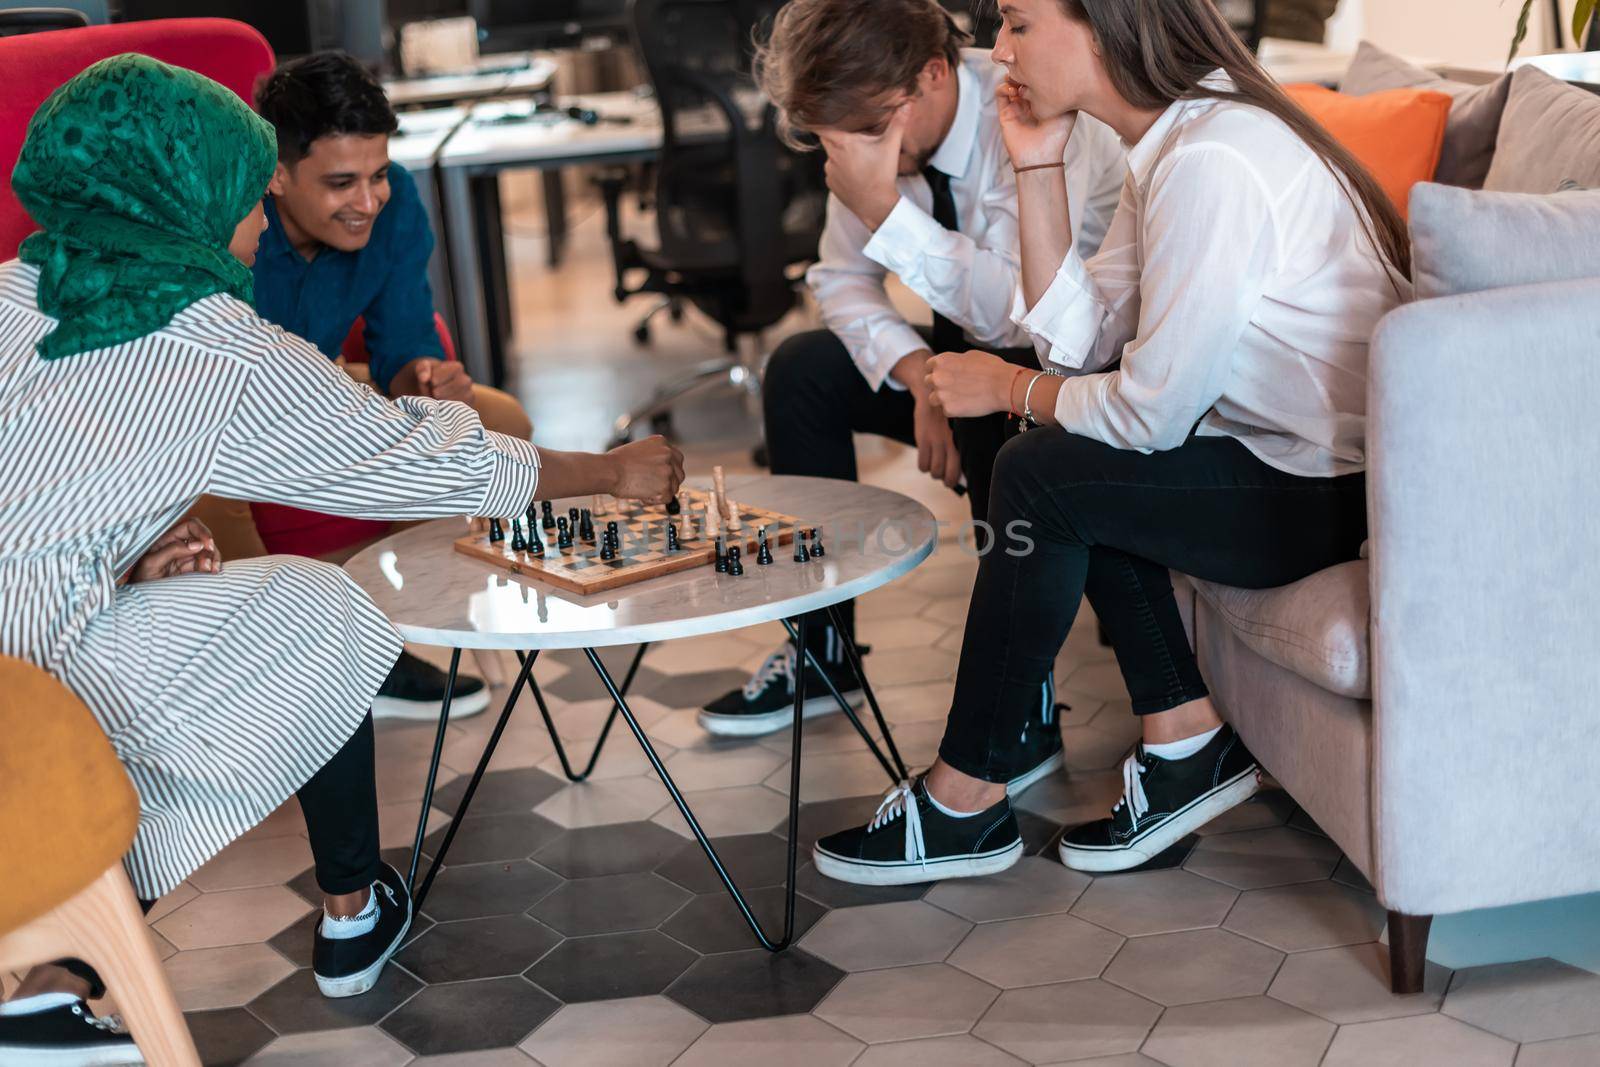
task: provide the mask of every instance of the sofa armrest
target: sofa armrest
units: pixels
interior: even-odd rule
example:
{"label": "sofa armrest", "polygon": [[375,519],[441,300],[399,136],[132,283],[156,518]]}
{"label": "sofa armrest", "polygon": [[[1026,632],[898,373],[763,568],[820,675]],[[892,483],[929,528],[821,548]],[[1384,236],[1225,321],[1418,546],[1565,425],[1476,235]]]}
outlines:
{"label": "sofa armrest", "polygon": [[1371,351],[1368,426],[1375,752],[1374,813],[1379,889],[1391,908],[1425,914],[1600,890],[1600,823],[1581,813],[1597,779],[1595,736],[1600,724],[1600,349],[1600,279],[1502,289],[1416,303],[1393,312],[1379,325]]}

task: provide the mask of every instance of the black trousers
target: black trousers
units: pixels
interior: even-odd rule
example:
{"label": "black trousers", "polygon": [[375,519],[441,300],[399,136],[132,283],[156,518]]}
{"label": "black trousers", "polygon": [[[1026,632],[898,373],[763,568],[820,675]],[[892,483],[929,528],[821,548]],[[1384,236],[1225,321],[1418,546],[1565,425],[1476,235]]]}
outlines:
{"label": "black trousers", "polygon": [[[874,393],[862,376],[842,342],[830,330],[807,331],[787,338],[772,355],[764,375],[764,412],[771,473],[857,480],[858,473],[852,433],[870,433],[914,445],[914,403],[909,393],[886,385]],[[950,420],[974,518],[983,519],[988,514],[992,467],[1001,447],[1018,431],[1009,415]],[[838,650],[822,615],[813,621],[808,640],[818,658]],[[1039,369],[1033,349],[1004,349],[995,353],[1017,365]],[[854,629],[853,603],[839,605],[846,626]]]}
{"label": "black trousers", "polygon": [[1366,536],[1365,475],[1313,479],[1279,472],[1231,438],[1193,437],[1176,450],[1148,455],[1116,448],[1054,428],[1033,430],[1004,446],[996,463],[989,519],[999,543],[982,559],[966,624],[955,693],[939,756],[967,775],[999,783],[1020,772],[1014,740],[1037,703],[1040,681],[1050,672],[1085,594],[1110,639],[1137,714],[1157,713],[1207,695],[1175,601],[1168,570],[1247,589],[1281,586],[1356,557]]}
{"label": "black trousers", "polygon": [[[327,895],[340,895],[364,889],[377,879],[381,868],[376,790],[373,722],[370,711],[358,728],[333,757],[296,792],[307,828],[319,888]],[[103,996],[105,988],[98,974],[85,961],[65,958],[54,962],[90,984],[92,997]],[[155,901],[139,901],[147,914]]]}

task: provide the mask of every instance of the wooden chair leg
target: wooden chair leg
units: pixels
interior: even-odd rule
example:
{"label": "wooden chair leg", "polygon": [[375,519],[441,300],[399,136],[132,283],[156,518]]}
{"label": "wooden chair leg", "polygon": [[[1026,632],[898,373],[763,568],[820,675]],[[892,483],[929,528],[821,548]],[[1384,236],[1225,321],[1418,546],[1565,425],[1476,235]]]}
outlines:
{"label": "wooden chair leg", "polygon": [[1397,995],[1420,993],[1424,986],[1427,946],[1432,915],[1413,916],[1390,910],[1388,916],[1391,991]]}
{"label": "wooden chair leg", "polygon": [[150,1067],[200,1067],[200,1059],[150,937],[145,921],[120,863],[107,870],[96,882],[57,909],[53,915],[74,945],[68,954],[82,958],[98,971]]}

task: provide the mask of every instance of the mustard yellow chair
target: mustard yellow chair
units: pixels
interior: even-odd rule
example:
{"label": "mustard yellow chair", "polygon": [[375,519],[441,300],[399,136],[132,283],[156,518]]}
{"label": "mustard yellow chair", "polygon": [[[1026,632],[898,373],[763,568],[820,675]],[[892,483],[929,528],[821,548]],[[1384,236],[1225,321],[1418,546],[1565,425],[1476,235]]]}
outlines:
{"label": "mustard yellow chair", "polygon": [[0,970],[20,970],[61,957],[82,958],[100,974],[150,1067],[199,1067],[199,1059],[120,861],[136,834],[138,797],[104,733],[84,703],[45,671],[7,656],[0,659],[0,781],[0,853],[8,873],[0,881]]}

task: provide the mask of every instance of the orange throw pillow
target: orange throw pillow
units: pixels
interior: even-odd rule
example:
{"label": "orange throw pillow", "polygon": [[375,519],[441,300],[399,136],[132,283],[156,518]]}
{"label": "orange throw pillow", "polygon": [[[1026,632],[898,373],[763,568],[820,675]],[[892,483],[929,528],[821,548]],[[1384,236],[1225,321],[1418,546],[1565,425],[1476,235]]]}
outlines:
{"label": "orange throw pillow", "polygon": [[1446,93],[1421,89],[1401,88],[1359,96],[1347,96],[1314,84],[1285,85],[1287,94],[1364,165],[1396,205],[1403,219],[1407,216],[1409,192],[1415,184],[1433,179],[1440,157],[1452,100]]}

